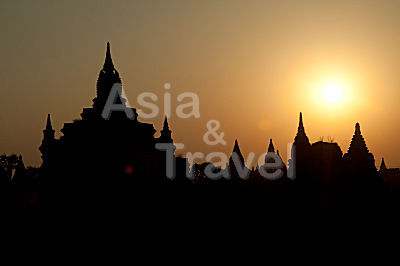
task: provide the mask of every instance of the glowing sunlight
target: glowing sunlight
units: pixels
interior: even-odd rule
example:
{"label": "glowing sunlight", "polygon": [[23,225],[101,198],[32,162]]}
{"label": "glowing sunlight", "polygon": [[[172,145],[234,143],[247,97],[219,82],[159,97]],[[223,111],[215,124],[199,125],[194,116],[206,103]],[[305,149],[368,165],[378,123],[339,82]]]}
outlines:
{"label": "glowing sunlight", "polygon": [[340,101],[342,96],[342,89],[339,85],[335,84],[329,84],[324,88],[323,93],[323,95],[325,100],[331,103],[334,103]]}

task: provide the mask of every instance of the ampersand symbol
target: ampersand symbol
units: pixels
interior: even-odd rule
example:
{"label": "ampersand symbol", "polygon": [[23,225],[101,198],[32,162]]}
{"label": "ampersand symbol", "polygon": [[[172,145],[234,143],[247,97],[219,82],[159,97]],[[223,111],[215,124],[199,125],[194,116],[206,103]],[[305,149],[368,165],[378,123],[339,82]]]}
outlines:
{"label": "ampersand symbol", "polygon": [[[217,120],[209,120],[206,125],[208,130],[203,136],[203,141],[207,144],[212,146],[216,145],[221,144],[225,146],[226,144],[225,140],[222,138],[224,138],[224,134],[222,131],[219,135],[217,131],[219,130],[220,126],[220,122]],[[213,138],[213,140],[210,140],[210,134]]]}

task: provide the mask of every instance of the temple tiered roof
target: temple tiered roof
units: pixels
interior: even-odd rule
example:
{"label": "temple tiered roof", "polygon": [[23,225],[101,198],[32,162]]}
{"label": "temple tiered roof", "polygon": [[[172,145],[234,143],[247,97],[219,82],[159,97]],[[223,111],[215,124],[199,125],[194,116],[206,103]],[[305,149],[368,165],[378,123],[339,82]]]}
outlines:
{"label": "temple tiered roof", "polygon": [[347,153],[350,155],[355,154],[359,156],[364,154],[365,155],[369,154],[369,151],[366,144],[364,139],[361,133],[360,124],[358,123],[356,123],[355,128],[355,132],[351,141],[350,146]]}

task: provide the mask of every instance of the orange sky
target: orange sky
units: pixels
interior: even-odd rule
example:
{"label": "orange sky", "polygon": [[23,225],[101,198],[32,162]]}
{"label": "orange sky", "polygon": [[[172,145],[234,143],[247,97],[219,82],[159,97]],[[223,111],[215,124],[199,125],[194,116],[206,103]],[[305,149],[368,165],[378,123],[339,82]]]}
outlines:
{"label": "orange sky", "polygon": [[[63,124],[79,117],[83,107],[89,107],[95,94],[95,82],[104,60],[106,41],[110,41],[114,63],[120,74],[131,104],[137,107],[136,96],[143,92],[153,92],[163,99],[164,83],[171,83],[172,106],[177,107],[176,97],[183,92],[190,91],[198,94],[201,102],[201,119],[183,120],[173,115],[170,123],[175,141],[185,143],[187,152],[231,151],[234,139],[238,138],[243,153],[253,152],[260,154],[265,151],[269,138],[273,138],[275,145],[285,157],[286,144],[292,141],[296,132],[299,112],[303,111],[307,135],[314,142],[322,136],[333,136],[345,153],[353,134],[355,122],[359,121],[368,146],[378,162],[383,155],[389,167],[400,167],[399,145],[400,113],[399,101],[400,87],[400,32],[400,1],[144,1],[66,1],[62,3],[49,1],[3,1],[0,16],[1,39],[0,62],[1,97],[0,106],[0,152],[22,154],[27,165],[41,165],[39,149],[47,112],[51,113],[55,129],[60,130]],[[202,139],[207,130],[206,124],[209,119],[219,120],[228,146],[206,146]],[[343,99],[334,104],[328,104],[321,95],[322,90],[332,80],[343,87]],[[157,130],[161,129],[161,116],[148,122],[154,122]],[[162,109],[163,105],[160,99],[157,105]]]}

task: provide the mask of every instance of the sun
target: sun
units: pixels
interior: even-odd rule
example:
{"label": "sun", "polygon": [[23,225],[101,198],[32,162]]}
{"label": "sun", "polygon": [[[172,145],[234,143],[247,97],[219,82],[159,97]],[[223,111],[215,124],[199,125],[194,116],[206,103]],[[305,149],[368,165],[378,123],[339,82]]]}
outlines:
{"label": "sun", "polygon": [[343,91],[342,93],[342,88],[337,84],[329,84],[325,86],[323,90],[323,96],[327,102],[334,103],[340,101],[342,97]]}

